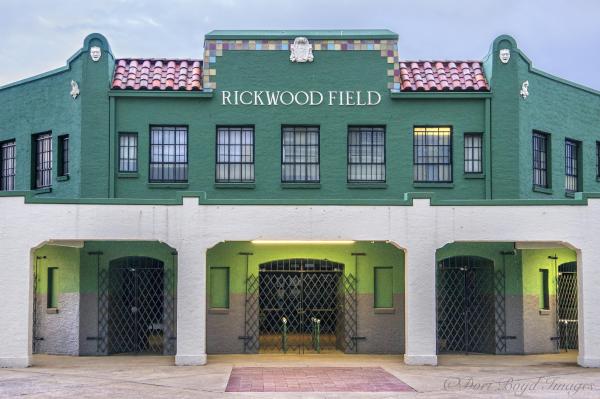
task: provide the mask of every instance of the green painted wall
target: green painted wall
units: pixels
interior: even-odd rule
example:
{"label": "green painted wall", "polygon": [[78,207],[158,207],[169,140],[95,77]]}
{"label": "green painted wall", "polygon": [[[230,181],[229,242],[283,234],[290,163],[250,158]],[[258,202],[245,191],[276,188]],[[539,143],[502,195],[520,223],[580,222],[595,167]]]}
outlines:
{"label": "green painted wall", "polygon": [[[576,251],[565,248],[553,248],[548,249],[522,250],[523,276],[523,291],[524,295],[538,295],[540,291],[539,269],[548,269],[549,273],[549,291],[550,295],[555,295],[556,291],[556,267],[564,263],[575,261],[577,260]],[[554,260],[547,258],[550,256],[557,256],[556,265]]]}
{"label": "green painted wall", "polygon": [[[248,273],[257,275],[259,264],[275,260],[297,258],[305,258],[324,259],[345,264],[345,274],[355,274],[355,257],[350,254],[364,252],[366,256],[358,256],[358,281],[357,292],[373,294],[374,288],[374,266],[392,266],[394,270],[393,289],[395,293],[404,293],[404,252],[392,245],[382,242],[358,242],[348,245],[330,244],[314,245],[292,244],[254,244],[250,242],[227,242],[216,245],[207,252],[207,267],[221,267],[225,266],[230,268],[230,294],[245,293],[245,278],[246,256],[239,255],[240,252],[250,252],[254,254],[248,257]],[[206,292],[210,292],[209,286]]]}
{"label": "green painted wall", "polygon": [[[486,113],[486,98],[467,98],[444,93],[407,93],[391,96],[387,87],[389,63],[378,51],[314,51],[315,59],[311,64],[290,63],[288,51],[226,51],[215,59],[217,91],[213,97],[172,97],[169,91],[159,97],[108,97],[114,61],[109,44],[103,36],[94,34],[87,37],[81,50],[70,59],[67,66],[46,75],[0,89],[0,141],[17,138],[17,191],[30,190],[31,134],[53,131],[54,146],[53,189],[51,193],[38,194],[38,198],[90,198],[175,199],[178,191],[205,191],[211,200],[245,199],[249,201],[274,200],[282,202],[300,200],[317,203],[324,200],[335,203],[350,200],[399,200],[407,192],[434,192],[439,199],[465,200],[484,199],[529,199],[564,198],[564,137],[583,141],[583,191],[600,193],[600,183],[596,178],[595,142],[600,139],[600,93],[574,85],[535,70],[510,36],[501,36],[495,40],[484,64],[491,86],[491,111]],[[221,106],[221,90],[375,90],[382,94],[382,103],[373,107],[328,106]],[[321,130],[321,186],[316,189],[290,189],[281,187],[281,124],[318,124]],[[255,187],[250,189],[218,188],[214,186],[216,125],[250,124],[255,126]],[[155,188],[148,185],[149,127],[153,124],[189,125],[189,185]],[[387,185],[382,188],[353,189],[347,186],[347,126],[369,124],[386,125],[386,153]],[[453,127],[453,187],[413,185],[412,127],[416,125],[448,125]],[[552,194],[533,192],[531,180],[531,132],[534,128],[552,134]],[[463,135],[468,132],[484,132],[485,141],[491,141],[491,152],[484,151],[484,175],[470,179],[463,175]],[[120,131],[138,132],[139,174],[121,178],[117,172],[117,136]],[[56,182],[56,138],[61,134],[70,134],[71,158],[70,180]],[[93,62],[88,55],[89,46],[100,46],[104,55],[99,62]],[[71,79],[80,83],[81,95],[75,101],[69,95]],[[498,58],[498,50],[511,49],[511,62],[502,65]],[[530,96],[524,101],[518,94],[524,80],[530,81]]]}
{"label": "green painted wall", "polygon": [[[54,267],[58,268],[57,277],[58,275],[58,294],[79,292],[80,274],[79,262],[80,260],[80,249],[78,248],[50,245],[46,245],[34,251],[34,268],[37,266],[38,283],[36,292],[42,294],[47,293],[48,281],[48,275],[47,268]],[[45,257],[39,260],[38,257]]]}
{"label": "green painted wall", "polygon": [[173,250],[165,244],[154,242],[118,241],[87,241],[81,251],[81,256],[80,260],[81,264],[81,293],[97,293],[97,255],[90,255],[89,252],[103,252],[99,257],[100,261],[100,268],[108,270],[109,264],[112,260],[127,256],[141,256],[154,258],[164,262],[164,268],[173,268],[176,263],[176,256],[173,255]]}

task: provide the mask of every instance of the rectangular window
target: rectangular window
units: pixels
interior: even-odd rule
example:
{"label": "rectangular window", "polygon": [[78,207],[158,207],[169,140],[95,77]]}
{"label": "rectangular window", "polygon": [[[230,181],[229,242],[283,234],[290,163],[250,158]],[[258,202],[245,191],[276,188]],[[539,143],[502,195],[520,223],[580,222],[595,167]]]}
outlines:
{"label": "rectangular window", "polygon": [[54,267],[49,267],[47,277],[47,308],[58,308],[58,268]]}
{"label": "rectangular window", "polygon": [[229,267],[210,267],[210,287],[209,308],[229,308]]}
{"label": "rectangular window", "polygon": [[347,182],[385,182],[386,178],[385,151],[385,127],[348,127],[348,162],[347,169],[348,173],[347,178]]}
{"label": "rectangular window", "polygon": [[58,176],[69,176],[69,135],[63,135],[58,137]]}
{"label": "rectangular window", "polygon": [[452,182],[452,156],[451,133],[451,127],[415,127],[413,134],[413,151],[414,173],[414,182]]}
{"label": "rectangular window", "polygon": [[187,127],[163,126],[154,126],[151,128],[150,147],[150,182],[187,182],[188,176],[187,139],[188,134]]}
{"label": "rectangular window", "polygon": [[14,182],[16,167],[16,144],[15,140],[0,142],[0,191],[11,191],[15,189]]}
{"label": "rectangular window", "polygon": [[549,188],[549,175],[548,171],[549,161],[548,157],[549,151],[549,135],[544,133],[534,132],[533,137],[533,185],[537,187]]}
{"label": "rectangular window", "polygon": [[33,136],[34,152],[34,158],[35,178],[33,183],[34,189],[47,188],[52,186],[52,137],[51,133],[43,133]]}
{"label": "rectangular window", "polygon": [[483,173],[482,162],[482,144],[483,142],[481,133],[468,133],[464,135],[464,173]]}
{"label": "rectangular window", "polygon": [[245,127],[217,127],[217,134],[216,163],[216,182],[232,183],[239,182],[254,182],[254,128],[250,126]]}
{"label": "rectangular window", "polygon": [[596,144],[596,177],[599,178],[600,178],[600,141],[597,141]]}
{"label": "rectangular window", "polygon": [[282,129],[282,182],[320,182],[320,176],[319,131],[319,126],[284,126]]}
{"label": "rectangular window", "polygon": [[393,271],[392,267],[374,267],[374,308],[393,308]]}
{"label": "rectangular window", "polygon": [[567,192],[575,192],[579,191],[579,142],[567,139],[565,142],[565,187]]}
{"label": "rectangular window", "polygon": [[539,308],[545,310],[549,310],[549,274],[548,269],[539,269],[539,276],[540,280],[539,285],[540,289],[539,294]]}
{"label": "rectangular window", "polygon": [[138,171],[138,149],[137,147],[138,137],[137,133],[119,133],[119,172],[126,173],[134,173]]}

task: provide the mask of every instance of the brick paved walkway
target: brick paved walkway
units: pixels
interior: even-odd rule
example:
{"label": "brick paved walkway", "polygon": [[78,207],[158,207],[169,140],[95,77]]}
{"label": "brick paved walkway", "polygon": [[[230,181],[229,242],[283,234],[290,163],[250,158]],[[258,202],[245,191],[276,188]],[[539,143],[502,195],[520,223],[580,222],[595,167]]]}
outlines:
{"label": "brick paved walkway", "polygon": [[233,367],[225,392],[401,392],[414,391],[411,387],[384,370],[380,367]]}

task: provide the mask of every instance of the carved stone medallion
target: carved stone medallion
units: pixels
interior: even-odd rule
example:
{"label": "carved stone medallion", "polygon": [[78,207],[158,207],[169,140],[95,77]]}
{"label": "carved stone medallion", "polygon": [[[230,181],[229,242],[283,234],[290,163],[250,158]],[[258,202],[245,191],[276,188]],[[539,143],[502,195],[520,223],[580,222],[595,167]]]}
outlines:
{"label": "carved stone medallion", "polygon": [[290,61],[295,62],[303,63],[308,62],[312,62],[314,58],[312,51],[312,46],[306,37],[295,37],[293,44],[289,47],[291,47]]}
{"label": "carved stone medallion", "polygon": [[94,46],[90,48],[90,55],[91,59],[95,62],[99,61],[102,55],[101,48],[97,46]]}

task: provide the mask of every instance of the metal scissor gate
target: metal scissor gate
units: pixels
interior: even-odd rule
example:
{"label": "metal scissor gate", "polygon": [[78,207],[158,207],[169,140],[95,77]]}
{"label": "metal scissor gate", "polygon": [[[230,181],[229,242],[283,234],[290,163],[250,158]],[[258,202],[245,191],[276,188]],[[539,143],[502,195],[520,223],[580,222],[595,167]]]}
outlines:
{"label": "metal scissor gate", "polygon": [[558,266],[557,289],[557,315],[560,349],[578,349],[578,310],[577,303],[578,299],[577,292],[577,266],[576,262],[569,262]]}
{"label": "metal scissor gate", "polygon": [[458,256],[445,259],[439,262],[437,266],[437,339],[439,352],[462,352],[495,353],[495,314],[494,267],[492,262],[484,258],[469,256]]}
{"label": "metal scissor gate", "polygon": [[100,317],[99,324],[100,337],[99,352],[108,354],[125,353],[140,353],[173,354],[175,346],[172,337],[174,330],[174,283],[171,270],[166,270],[162,261],[147,257],[125,257],[110,262],[108,272],[100,273],[99,313]]}
{"label": "metal scissor gate", "polygon": [[338,349],[349,352],[356,348],[356,282],[352,275],[344,276],[344,264],[318,259],[286,259],[260,264],[259,269],[259,277],[249,276],[246,300],[246,336],[245,351],[250,353],[259,351],[288,352],[303,353]]}

